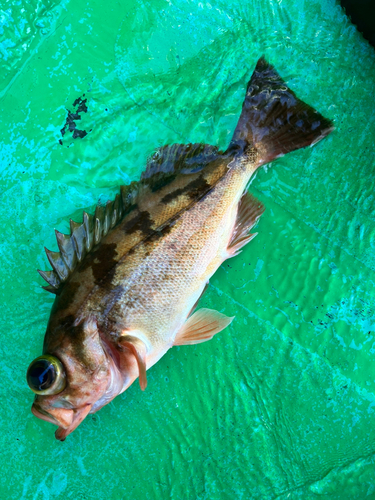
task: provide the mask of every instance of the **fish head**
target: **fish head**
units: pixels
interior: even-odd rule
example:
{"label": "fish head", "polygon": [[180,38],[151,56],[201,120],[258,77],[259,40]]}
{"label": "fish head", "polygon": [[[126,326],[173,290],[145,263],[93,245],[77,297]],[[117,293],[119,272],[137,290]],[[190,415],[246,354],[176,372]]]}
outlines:
{"label": "fish head", "polygon": [[101,339],[95,319],[91,318],[79,323],[66,321],[56,326],[49,324],[44,343],[44,354],[33,361],[30,365],[27,372],[27,382],[32,391],[36,394],[32,408],[32,412],[35,416],[58,426],[55,436],[60,440],[64,440],[84,419],[89,413],[93,413],[120,393],[123,385],[123,378],[111,353]]}

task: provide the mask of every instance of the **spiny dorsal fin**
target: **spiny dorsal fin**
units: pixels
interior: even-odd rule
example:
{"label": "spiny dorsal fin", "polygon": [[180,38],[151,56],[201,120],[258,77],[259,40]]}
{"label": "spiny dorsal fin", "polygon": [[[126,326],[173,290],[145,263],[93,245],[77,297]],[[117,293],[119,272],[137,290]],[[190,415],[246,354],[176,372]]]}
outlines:
{"label": "spiny dorsal fin", "polygon": [[52,271],[38,271],[49,285],[45,289],[59,295],[64,284],[69,278],[79,264],[90,251],[97,246],[113,227],[119,223],[125,216],[137,206],[137,201],[142,195],[144,189],[158,190],[167,184],[174,175],[181,174],[192,174],[197,173],[221,154],[216,147],[202,144],[175,144],[168,146],[163,146],[157,150],[147,164],[146,170],[142,175],[140,182],[133,182],[127,186],[121,186],[121,190],[113,202],[108,202],[106,206],[97,205],[94,215],[83,213],[83,222],[80,224],[74,221],[70,220],[70,236],[56,231],[57,242],[60,252],[55,252],[45,249],[49,261],[53,269]]}
{"label": "spiny dorsal fin", "polygon": [[130,208],[124,203],[124,199],[134,190],[134,184],[121,189],[121,194],[117,194],[113,202],[109,201],[105,206],[97,205],[94,216],[83,211],[83,222],[80,224],[70,219],[70,236],[55,230],[59,252],[53,252],[45,248],[46,255],[53,269],[50,271],[44,271],[38,270],[39,274],[46,280],[49,285],[42,288],[55,294],[59,294],[64,284],[87,253],[91,251],[109,231],[113,227],[121,220],[125,212],[124,206]]}

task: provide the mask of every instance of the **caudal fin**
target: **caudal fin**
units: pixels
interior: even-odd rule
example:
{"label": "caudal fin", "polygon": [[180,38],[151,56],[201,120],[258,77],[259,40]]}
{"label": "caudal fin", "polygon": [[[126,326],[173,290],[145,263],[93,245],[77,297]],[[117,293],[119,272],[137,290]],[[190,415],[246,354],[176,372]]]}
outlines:
{"label": "caudal fin", "polygon": [[258,62],[254,72],[249,82],[240,117],[228,150],[234,152],[245,153],[248,148],[255,147],[257,151],[259,164],[263,164],[294,150],[314,144],[329,134],[334,128],[332,122],[324,117],[314,109],[296,97],[295,93],[288,87],[273,67],[262,57]]}

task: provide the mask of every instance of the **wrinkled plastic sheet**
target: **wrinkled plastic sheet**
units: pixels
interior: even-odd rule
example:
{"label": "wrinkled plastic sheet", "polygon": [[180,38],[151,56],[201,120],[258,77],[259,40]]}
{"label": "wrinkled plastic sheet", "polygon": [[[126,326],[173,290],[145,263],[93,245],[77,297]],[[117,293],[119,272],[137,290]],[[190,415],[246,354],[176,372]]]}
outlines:
{"label": "wrinkled plastic sheet", "polygon": [[[176,499],[359,499],[375,497],[374,432],[375,383],[374,244],[375,227],[374,196],[374,51],[350,23],[336,2],[218,1],[212,3],[161,1],[147,2],[9,1],[4,4],[0,19],[0,86],[1,300],[1,439],[2,498],[33,499],[171,498]],[[142,394],[137,383],[94,416],[90,415],[63,444],[53,438],[54,427],[31,416],[32,395],[25,383],[25,371],[30,361],[41,353],[43,336],[54,297],[43,290],[36,268],[49,269],[42,247],[56,249],[53,228],[67,233],[69,217],[79,221],[83,209],[90,210],[98,200],[113,199],[120,185],[138,179],[152,150],[167,143],[203,142],[226,148],[237,122],[247,82],[258,58],[264,53],[298,95],[334,121],[337,130],[318,145],[285,156],[259,172],[249,190],[267,206],[255,239],[239,256],[224,263],[214,276],[200,304],[237,317],[232,325],[208,343],[171,349],[148,374],[149,388]],[[87,110],[78,107],[85,98]]]}

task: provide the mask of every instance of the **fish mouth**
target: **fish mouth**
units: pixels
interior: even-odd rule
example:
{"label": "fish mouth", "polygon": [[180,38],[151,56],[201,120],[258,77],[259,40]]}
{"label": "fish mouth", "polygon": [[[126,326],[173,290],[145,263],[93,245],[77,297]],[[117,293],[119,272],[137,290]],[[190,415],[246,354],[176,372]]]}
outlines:
{"label": "fish mouth", "polygon": [[54,408],[50,408],[49,411],[44,410],[37,402],[34,402],[31,409],[32,413],[38,418],[64,428],[68,428],[72,423],[74,410],[72,409]]}
{"label": "fish mouth", "polygon": [[61,400],[57,403],[62,407],[54,407],[52,403],[45,400],[44,396],[36,396],[31,409],[33,415],[40,419],[56,425],[58,428],[55,433],[56,440],[64,441],[68,435],[74,431],[86,417],[90,413],[94,413],[109,402],[128,387],[132,381],[123,376],[120,369],[120,364],[119,353],[111,346],[109,342],[103,341],[103,345],[108,361],[108,377],[106,386],[95,390],[91,397],[91,401],[76,408],[69,401]]}
{"label": "fish mouth", "polygon": [[56,440],[64,441],[69,434],[75,430],[90,412],[93,405],[89,404],[77,409],[51,408],[48,411],[43,409],[37,402],[34,402],[31,409],[32,413],[38,418],[58,426],[58,428],[55,433]]}

